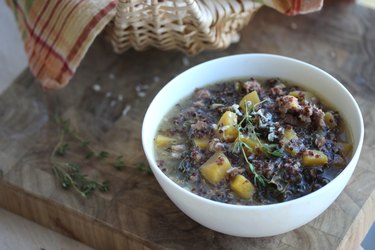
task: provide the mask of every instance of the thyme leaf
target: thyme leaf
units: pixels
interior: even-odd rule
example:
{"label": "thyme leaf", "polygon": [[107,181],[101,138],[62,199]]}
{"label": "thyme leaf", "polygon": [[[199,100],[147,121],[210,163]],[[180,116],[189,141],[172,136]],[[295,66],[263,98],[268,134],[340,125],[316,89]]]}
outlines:
{"label": "thyme leaf", "polygon": [[93,157],[95,155],[93,151],[88,151],[85,156],[85,159],[89,159]]}
{"label": "thyme leaf", "polygon": [[117,156],[115,163],[114,162],[114,167],[118,170],[122,170],[125,166],[124,159],[123,161],[123,156],[119,156],[118,158]]}
{"label": "thyme leaf", "polygon": [[271,155],[277,157],[281,157],[283,156],[283,152],[281,148],[276,144],[265,144],[265,142],[262,146],[262,151],[266,153],[269,157]]}
{"label": "thyme leaf", "polygon": [[109,191],[109,181],[105,180],[107,181],[104,181],[102,182],[100,187],[99,188],[100,191],[105,192]]}
{"label": "thyme leaf", "polygon": [[69,146],[67,143],[62,144],[60,147],[58,147],[56,151],[56,155],[60,156],[64,156],[65,155],[67,150]]}
{"label": "thyme leaf", "polygon": [[108,158],[110,154],[109,153],[105,151],[102,151],[96,156],[100,159],[104,159]]}
{"label": "thyme leaf", "polygon": [[137,166],[137,170],[141,172],[146,172],[147,174],[152,175],[152,171],[150,167],[144,163],[138,163]]}
{"label": "thyme leaf", "polygon": [[88,141],[82,141],[81,144],[82,147],[89,147],[87,146],[91,143]]}

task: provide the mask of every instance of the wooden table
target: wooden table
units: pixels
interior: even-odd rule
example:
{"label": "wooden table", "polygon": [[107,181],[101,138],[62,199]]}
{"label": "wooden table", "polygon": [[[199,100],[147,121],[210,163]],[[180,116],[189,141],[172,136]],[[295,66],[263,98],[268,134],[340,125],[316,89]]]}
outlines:
{"label": "wooden table", "polygon": [[[24,72],[0,98],[0,206],[75,239],[99,249],[177,248],[236,249],[269,249],[273,248],[290,249],[353,249],[359,245],[375,218],[375,170],[371,164],[375,159],[375,135],[371,128],[375,125],[375,112],[372,108],[374,103],[375,55],[375,11],[349,3],[327,5],[322,12],[304,16],[286,17],[266,8],[262,9],[242,34],[242,41],[224,51],[206,52],[194,57],[188,57],[180,53],[151,50],[144,52],[130,51],[122,55],[113,54],[109,44],[100,39],[91,48],[73,80],[67,88],[57,92],[44,93],[29,72]],[[227,55],[253,52],[272,53],[294,57],[319,66],[339,79],[354,95],[362,110],[365,121],[365,141],[360,161],[350,182],[344,191],[330,208],[312,222],[292,232],[272,237],[253,239],[231,237],[206,229],[190,219],[177,209],[163,192],[154,178],[131,168],[146,162],[141,145],[140,125],[147,106],[157,91],[169,80],[187,68],[207,60]],[[56,114],[68,118],[77,129],[99,149],[105,149],[113,153],[123,155],[128,168],[120,172],[96,162],[84,167],[83,171],[97,177],[110,180],[112,189],[107,193],[98,193],[86,200],[71,192],[64,191],[56,182],[51,172],[49,156],[58,139],[58,131],[52,117]],[[143,88],[145,96],[140,95],[139,88]]]}

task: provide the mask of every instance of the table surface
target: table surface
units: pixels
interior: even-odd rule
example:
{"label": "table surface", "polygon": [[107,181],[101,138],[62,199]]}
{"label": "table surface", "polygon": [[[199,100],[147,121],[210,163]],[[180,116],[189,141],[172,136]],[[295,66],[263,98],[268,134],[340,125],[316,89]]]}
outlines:
{"label": "table surface", "polygon": [[[277,14],[270,10],[261,10],[253,21],[242,33],[242,41],[222,52],[206,52],[191,58],[175,52],[162,52],[153,50],[141,53],[130,51],[120,56],[111,55],[108,59],[98,62],[99,57],[110,53],[110,48],[105,42],[98,40],[91,49],[72,83],[67,89],[56,95],[61,97],[75,91],[82,92],[88,91],[94,83],[107,84],[107,91],[116,91],[116,85],[122,83],[150,81],[154,92],[161,87],[160,82],[164,82],[185,69],[206,60],[224,55],[249,52],[259,52],[274,53],[290,56],[310,62],[326,70],[336,77],[354,94],[364,114],[366,127],[373,127],[375,123],[375,114],[372,110],[374,89],[375,70],[373,61],[375,50],[373,42],[375,33],[371,25],[375,20],[375,12],[352,4],[338,4],[333,6],[327,5],[324,11],[312,15],[289,18]],[[350,183],[344,192],[327,212],[308,225],[279,239],[283,244],[297,249],[301,242],[292,238],[302,239],[310,234],[317,228],[322,229],[321,234],[313,235],[320,240],[323,239],[335,246],[343,248],[354,247],[363,239],[374,218],[374,177],[374,169],[370,168],[370,164],[374,159],[373,150],[374,134],[366,129],[366,139],[360,163]],[[345,230],[338,229],[333,225],[323,226],[327,220],[343,219],[339,224]],[[149,72],[143,76],[139,77],[142,68],[132,66],[133,61],[140,65],[145,65]],[[99,72],[88,75],[90,67],[95,67]],[[93,103],[85,103],[84,108],[92,107]],[[146,100],[153,98],[151,90]],[[160,57],[164,58],[157,62],[149,62],[150,59],[156,61]],[[309,247],[322,246],[315,242]],[[81,83],[82,79],[86,79],[91,82]],[[16,87],[12,86],[10,91],[14,92]],[[29,75],[22,79],[30,79]],[[278,37],[274,34],[284,34]],[[65,103],[65,108],[70,103]],[[1,95],[0,100],[5,98]]]}

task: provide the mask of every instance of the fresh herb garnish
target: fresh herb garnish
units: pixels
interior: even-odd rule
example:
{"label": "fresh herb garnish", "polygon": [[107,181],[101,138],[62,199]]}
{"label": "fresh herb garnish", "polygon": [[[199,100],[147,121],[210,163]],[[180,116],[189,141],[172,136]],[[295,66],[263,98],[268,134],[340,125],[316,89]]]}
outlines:
{"label": "fresh herb garnish", "polygon": [[256,170],[254,165],[250,162],[247,156],[245,151],[245,147],[249,147],[246,143],[242,142],[240,138],[239,140],[241,143],[241,150],[245,160],[248,165],[248,166],[250,170],[254,175],[254,184],[257,185],[258,181],[262,187],[266,185],[266,178],[262,175],[258,174]]}
{"label": "fresh herb garnish", "polygon": [[283,151],[279,147],[277,144],[269,144],[263,143],[262,146],[262,151],[268,155],[269,156],[282,157],[283,155]]}
{"label": "fresh herb garnish", "polygon": [[245,104],[245,111],[240,122],[235,126],[238,132],[238,136],[233,146],[232,152],[239,153],[241,152],[247,164],[250,171],[254,176],[254,183],[255,185],[259,184],[264,187],[268,182],[266,178],[262,175],[257,172],[254,165],[250,162],[248,157],[246,153],[246,150],[253,153],[254,149],[245,142],[243,140],[244,137],[248,136],[256,141],[258,148],[269,157],[272,156],[278,157],[282,157],[283,153],[277,144],[270,144],[264,143],[259,139],[259,135],[255,130],[254,122],[254,118],[252,114],[256,114],[256,108],[267,100],[265,100],[254,105],[249,105]]}

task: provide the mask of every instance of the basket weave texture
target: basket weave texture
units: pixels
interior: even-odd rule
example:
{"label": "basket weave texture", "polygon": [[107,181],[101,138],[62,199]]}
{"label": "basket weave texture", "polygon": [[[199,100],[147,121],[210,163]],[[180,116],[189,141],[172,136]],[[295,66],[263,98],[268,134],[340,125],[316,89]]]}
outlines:
{"label": "basket weave texture", "polygon": [[165,50],[179,50],[189,54],[195,54],[203,50],[223,49],[229,46],[230,44],[239,40],[239,32],[244,26],[248,24],[252,16],[261,5],[250,0],[136,0],[118,0],[117,12],[115,17],[107,27],[105,31],[106,36],[111,42],[116,52],[121,53],[130,48],[138,50],[144,50],[150,47],[154,47]]}

